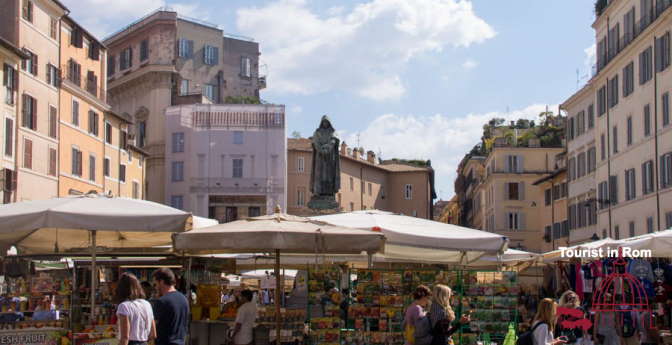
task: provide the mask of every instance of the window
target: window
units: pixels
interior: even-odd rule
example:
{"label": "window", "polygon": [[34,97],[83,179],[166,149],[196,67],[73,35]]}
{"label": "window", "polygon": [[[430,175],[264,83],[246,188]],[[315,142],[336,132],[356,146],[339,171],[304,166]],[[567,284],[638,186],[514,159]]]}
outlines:
{"label": "window", "polygon": [[583,152],[578,155],[577,160],[577,178],[580,178],[586,175],[586,156],[585,152]]}
{"label": "window", "polygon": [[545,205],[547,206],[551,205],[552,197],[552,191],[550,188],[545,190]]}
{"label": "window", "polygon": [[138,147],[143,148],[146,144],[146,121],[139,121],[138,124],[138,135],[137,133],[138,141]]}
{"label": "window", "polygon": [[76,27],[71,31],[70,40],[70,44],[78,48],[82,48],[83,46],[83,33],[81,29],[77,27]]}
{"label": "window", "polygon": [[594,147],[590,147],[587,153],[587,166],[588,173],[594,172],[596,169],[596,148]]}
{"label": "window", "polygon": [[10,118],[6,118],[5,121],[5,143],[4,148],[5,148],[4,152],[5,156],[9,157],[13,157],[13,148],[14,144],[13,142],[14,128],[13,120]]}
{"label": "window", "polygon": [[661,188],[666,188],[672,186],[672,153],[668,153],[660,156],[660,170]]}
{"label": "window", "polygon": [[93,41],[92,40],[89,44],[88,51],[88,57],[93,60],[98,61],[100,58],[100,46],[97,42]]}
{"label": "window", "polygon": [[105,125],[105,139],[106,143],[111,144],[112,144],[112,125],[108,122],[106,122]]}
{"label": "window", "polygon": [[607,233],[606,229],[603,229],[602,232],[602,237],[603,239],[607,238]]}
{"label": "window", "polygon": [[243,159],[233,159],[233,175],[231,175],[235,178],[242,178],[243,176]]}
{"label": "window", "polygon": [[598,90],[597,97],[598,116],[603,116],[606,112],[606,101],[607,97],[606,86],[603,86]]}
{"label": "window", "polygon": [[78,126],[79,126],[79,103],[77,100],[73,99],[72,102],[72,116],[71,120],[73,125]]}
{"label": "window", "polygon": [[372,183],[369,182],[367,188],[368,186],[368,195],[371,196],[372,196]]}
{"label": "window", "polygon": [[568,168],[569,180],[572,181],[576,179],[577,179],[576,168],[576,158],[570,158],[568,162]]}
{"label": "window", "polygon": [[89,133],[93,134],[94,136],[98,136],[99,134],[99,115],[95,112],[90,110],[89,113]]}
{"label": "window", "polygon": [[34,98],[24,93],[23,98],[22,126],[30,129],[36,132],[37,128],[37,100]]}
{"label": "window", "polygon": [[628,146],[632,145],[633,141],[633,125],[632,118],[630,115],[627,119],[626,135],[627,143]]}
{"label": "window", "polygon": [[68,80],[74,84],[78,86],[81,86],[81,65],[76,62],[75,60],[71,59],[68,62]]}
{"label": "window", "polygon": [[619,90],[618,75],[616,75],[609,81],[608,86],[608,100],[609,108],[613,108],[614,107],[618,104],[619,94]]}
{"label": "window", "polygon": [[182,58],[191,58],[193,55],[193,40],[179,39],[178,42],[178,56]]}
{"label": "window", "polygon": [[297,170],[299,173],[303,173],[305,170],[305,162],[304,157],[298,157],[297,160]]}
{"label": "window", "polygon": [[95,182],[96,178],[96,160],[95,156],[91,155],[89,157],[89,180]]}
{"label": "window", "polygon": [[506,171],[510,173],[522,172],[522,157],[520,156],[511,155],[507,156],[507,162]]}
{"label": "window", "polygon": [[71,171],[72,175],[77,176],[82,176],[82,153],[78,148],[74,147],[73,147],[71,153],[72,151],[71,160]]}
{"label": "window", "polygon": [[561,198],[567,197],[568,193],[568,184],[565,182],[564,181],[561,185]]}
{"label": "window", "polygon": [[210,84],[205,84],[203,90],[203,96],[207,97],[208,99],[212,101],[216,101],[215,94],[215,86]]}
{"label": "window", "polygon": [[27,72],[33,74],[31,75],[37,76],[38,72],[38,56],[30,51],[24,49],[24,52],[28,55],[28,59],[22,60],[22,69]]}
{"label": "window", "polygon": [[204,52],[203,58],[203,62],[208,65],[217,65],[219,56],[218,53],[218,48],[213,46],[205,45],[203,52]]}
{"label": "window", "polygon": [[22,18],[30,22],[33,22],[33,5],[32,1],[27,0],[23,0],[22,7]]}
{"label": "window", "polygon": [[53,148],[49,148],[49,164],[48,175],[52,176],[56,176],[57,174],[57,150]]}
{"label": "window", "polygon": [[615,239],[618,240],[620,239],[620,229],[618,225],[616,225],[615,228]]}
{"label": "window", "polygon": [[304,206],[305,204],[305,192],[304,188],[298,188],[297,193],[297,205],[300,206]]}
{"label": "window", "polygon": [[404,187],[404,199],[408,200],[412,200],[412,195],[413,189],[411,184],[406,184]]}
{"label": "window", "polygon": [[614,154],[618,153],[618,133],[617,126],[614,126],[612,130],[612,136],[613,152]]}
{"label": "window", "polygon": [[668,229],[672,228],[672,212],[668,212],[665,214],[666,224],[666,229]]}
{"label": "window", "polygon": [[248,207],[248,217],[257,217],[261,215],[261,211],[260,207],[250,206],[252,207]]}
{"label": "window", "polygon": [[644,106],[643,114],[644,118],[644,136],[647,137],[651,135],[651,122],[650,105],[648,104]]}
{"label": "window", "polygon": [[53,138],[57,138],[58,118],[57,109],[53,106],[49,106],[49,134],[48,132],[49,137]]}
{"label": "window", "polygon": [[32,152],[33,154],[32,147],[32,141],[28,139],[24,139],[24,150],[23,163],[23,167],[28,169],[32,169]]}
{"label": "window", "polygon": [[350,211],[354,211],[354,202],[350,202],[349,204],[350,208]]}
{"label": "window", "polygon": [[628,96],[634,92],[634,62],[630,62],[623,70],[623,96],[624,98]]}
{"label": "window", "polygon": [[185,147],[184,134],[183,132],[172,133],[172,152],[175,153],[179,153],[184,152]]}
{"label": "window", "polygon": [[617,180],[618,180],[616,175],[613,175],[609,177],[609,200],[611,205],[617,205],[619,200],[618,195],[618,185]]}
{"label": "window", "polygon": [[588,129],[590,129],[594,128],[595,123],[594,120],[594,106],[592,103],[588,108]]}
{"label": "window", "polygon": [[3,85],[5,88],[6,93],[5,96],[5,103],[10,105],[14,105],[15,101],[14,100],[15,91],[17,87],[18,76],[15,69],[11,66],[7,64],[4,64],[3,69],[4,70],[3,77]]}
{"label": "window", "polygon": [[630,221],[629,224],[629,237],[634,237],[635,235],[635,225],[634,221]]}
{"label": "window", "polygon": [[625,197],[626,201],[632,200],[636,198],[636,188],[635,173],[635,169],[629,169],[625,171]]}
{"label": "window", "polygon": [[248,57],[242,57],[241,60],[241,68],[240,75],[243,77],[250,78],[251,76],[251,59]]}
{"label": "window", "polygon": [[92,95],[95,97],[99,96],[98,95],[98,81],[97,77],[93,71],[88,71],[87,74],[86,86],[86,90]]}
{"label": "window", "polygon": [[351,176],[349,179],[350,185],[350,190],[353,191],[354,191],[354,180]]}
{"label": "window", "polygon": [[189,80],[183,79],[181,79],[180,82],[180,95],[183,96],[188,94],[189,92]]}
{"label": "window", "polygon": [[103,172],[105,177],[109,177],[110,175],[110,158],[106,158],[108,157],[104,158]]}
{"label": "window", "polygon": [[122,164],[120,164],[119,169],[119,181],[123,183],[125,183],[126,179],[126,165]]}
{"label": "window", "polygon": [[506,200],[524,200],[523,192],[523,182],[519,182],[521,183],[507,183],[505,184],[506,190]]}
{"label": "window", "polygon": [[171,198],[171,207],[178,209],[183,209],[183,196],[181,195],[172,195]]}
{"label": "window", "polygon": [[119,62],[119,70],[122,71],[132,67],[132,49],[133,48],[129,47],[125,49],[120,53]]}
{"label": "window", "polygon": [[140,60],[141,62],[147,60],[149,57],[149,41],[147,38],[140,43]]}
{"label": "window", "polygon": [[575,137],[575,119],[576,118],[573,117],[569,118],[569,124],[567,129],[568,133],[569,140],[573,140]]}
{"label": "window", "polygon": [[234,131],[233,134],[233,143],[238,145],[242,145],[243,143],[243,132],[241,131]]}
{"label": "window", "polygon": [[521,229],[520,219],[521,214],[520,214],[516,212],[508,212],[507,216],[508,222],[508,229],[511,230],[517,230]]}
{"label": "window", "polygon": [[582,135],[585,131],[585,111],[580,111],[577,116],[577,136]]}
{"label": "window", "polygon": [[654,217],[651,216],[647,217],[647,233],[653,233],[654,231],[654,225],[653,218]]}
{"label": "window", "polygon": [[47,74],[46,79],[47,83],[52,86],[57,87],[59,86],[59,77],[60,73],[58,69],[54,66],[50,64],[47,64],[46,71]]}
{"label": "window", "polygon": [[652,47],[650,46],[639,54],[639,79],[640,85],[644,84],[652,79],[653,74],[652,57]]}
{"label": "window", "polygon": [[662,119],[663,125],[664,127],[669,125],[670,123],[670,107],[669,96],[669,92],[665,92],[662,96]]}
{"label": "window", "polygon": [[171,169],[171,181],[174,182],[180,182],[184,180],[184,162],[180,161],[174,161],[176,162],[172,162]]}
{"label": "window", "polygon": [[670,64],[670,32],[668,31],[663,35],[659,38],[657,38],[655,44],[656,44],[655,51],[656,55],[655,57],[656,71],[660,72],[666,69]]}
{"label": "window", "polygon": [[653,161],[650,160],[642,164],[642,192],[644,195],[652,193],[654,190]]}
{"label": "window", "polygon": [[624,26],[624,45],[629,44],[633,40],[635,31],[635,10],[634,5],[624,16],[623,20]]}
{"label": "window", "polygon": [[606,146],[605,135],[603,134],[602,133],[600,138],[601,148],[601,160],[605,160],[606,158]]}
{"label": "window", "polygon": [[139,183],[135,181],[133,181],[132,184],[132,198],[137,199],[139,199]]}
{"label": "window", "polygon": [[115,67],[116,60],[115,62],[115,57],[114,55],[110,55],[108,56],[107,65],[107,73],[108,77],[110,77],[114,75],[116,66]]}

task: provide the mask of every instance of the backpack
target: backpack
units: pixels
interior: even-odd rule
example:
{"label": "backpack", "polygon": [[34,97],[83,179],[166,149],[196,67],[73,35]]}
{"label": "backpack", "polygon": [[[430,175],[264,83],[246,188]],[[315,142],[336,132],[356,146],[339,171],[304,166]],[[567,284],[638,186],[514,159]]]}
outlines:
{"label": "backpack", "polygon": [[415,326],[414,336],[415,340],[415,345],[430,345],[433,339],[433,335],[431,321],[429,317],[429,313],[425,314],[427,315],[421,317],[417,319],[414,326]]}
{"label": "backpack", "polygon": [[621,327],[622,337],[627,338],[634,336],[636,332],[636,325],[635,320],[632,316],[631,312],[627,312],[623,313],[623,318]]}
{"label": "backpack", "polygon": [[532,329],[528,331],[521,334],[518,338],[516,342],[516,345],[534,345],[534,336],[533,334],[537,327],[538,327],[543,324],[547,324],[544,322],[538,322]]}

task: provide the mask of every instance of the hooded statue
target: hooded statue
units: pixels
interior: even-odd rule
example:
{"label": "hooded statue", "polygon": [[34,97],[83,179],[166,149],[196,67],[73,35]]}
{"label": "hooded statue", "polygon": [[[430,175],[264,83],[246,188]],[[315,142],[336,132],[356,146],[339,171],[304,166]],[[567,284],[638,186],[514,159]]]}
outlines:
{"label": "hooded statue", "polygon": [[316,130],[311,138],[313,154],[310,186],[310,190],[313,195],[308,207],[315,208],[324,208],[317,205],[312,201],[326,201],[330,209],[335,203],[335,195],[340,188],[340,157],[339,153],[340,141],[334,134],[335,131],[330,122],[329,118],[325,115],[321,120],[320,125]]}

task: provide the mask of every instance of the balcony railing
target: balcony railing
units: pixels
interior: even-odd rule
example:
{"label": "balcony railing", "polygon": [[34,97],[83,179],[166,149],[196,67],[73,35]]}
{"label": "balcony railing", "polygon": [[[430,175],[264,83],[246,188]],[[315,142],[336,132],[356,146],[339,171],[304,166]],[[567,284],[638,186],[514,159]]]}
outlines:
{"label": "balcony railing", "polygon": [[615,45],[611,44],[609,39],[606,40],[608,46],[605,51],[598,51],[596,69],[592,76],[594,76],[598,74],[622,51],[627,47],[641,34],[665,12],[669,8],[672,6],[672,0],[659,0],[656,4],[655,8],[651,9],[648,14],[643,15],[635,24],[631,31],[626,32],[616,40]]}
{"label": "balcony railing", "polygon": [[284,113],[256,112],[251,111],[247,112],[220,112],[215,111],[211,112],[194,112],[192,119],[192,126],[196,128],[218,128],[241,127],[283,128],[285,119]]}
{"label": "balcony railing", "polygon": [[190,189],[194,192],[202,191],[219,192],[254,193],[278,193],[283,191],[283,185],[279,183],[280,181],[269,178],[232,178],[213,177],[209,178],[194,178],[190,179],[191,185]]}

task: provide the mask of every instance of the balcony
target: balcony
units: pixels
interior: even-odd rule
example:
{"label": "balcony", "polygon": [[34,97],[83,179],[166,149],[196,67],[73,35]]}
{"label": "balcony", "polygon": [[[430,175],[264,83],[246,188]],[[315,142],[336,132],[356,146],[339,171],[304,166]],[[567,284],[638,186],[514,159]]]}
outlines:
{"label": "balcony", "polygon": [[284,188],[280,181],[269,178],[232,178],[213,177],[209,178],[193,178],[190,180],[191,184],[190,189],[191,192],[225,193],[242,193],[257,194],[282,193]]}
{"label": "balcony", "polygon": [[643,16],[636,22],[631,30],[627,31],[612,43],[608,37],[606,41],[607,46],[606,49],[597,52],[597,63],[593,70],[592,76],[596,76],[598,74],[622,51],[627,47],[665,12],[669,8],[672,6],[672,0],[664,0],[656,2],[656,6]]}

